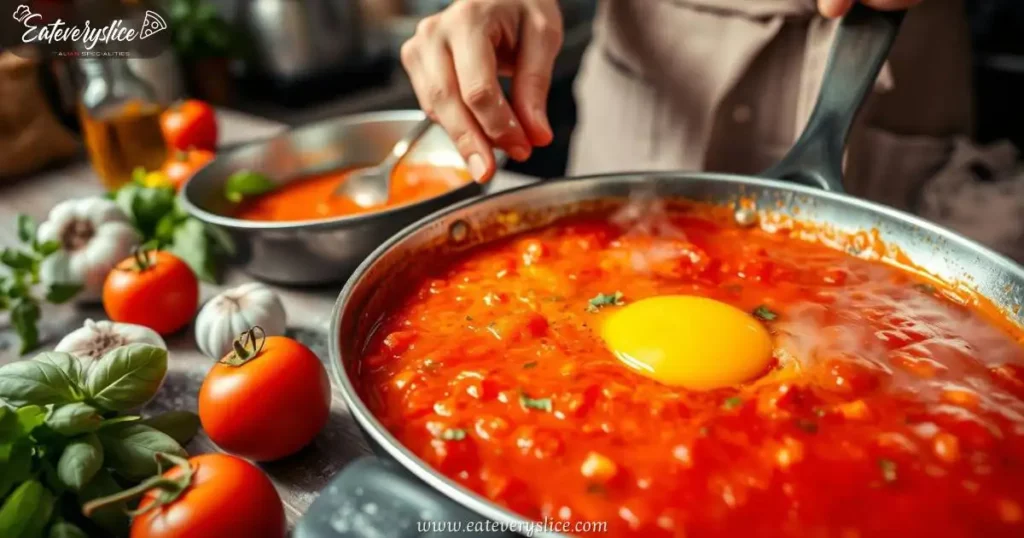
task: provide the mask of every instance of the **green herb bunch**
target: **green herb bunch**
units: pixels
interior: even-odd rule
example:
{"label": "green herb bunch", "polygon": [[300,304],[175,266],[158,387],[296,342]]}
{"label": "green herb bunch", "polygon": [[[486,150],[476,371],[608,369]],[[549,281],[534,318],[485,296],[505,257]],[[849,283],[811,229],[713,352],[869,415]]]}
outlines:
{"label": "green herb bunch", "polygon": [[149,246],[167,251],[182,259],[201,280],[213,283],[217,281],[218,263],[222,256],[232,254],[234,248],[230,238],[223,231],[208,226],[187,214],[181,207],[173,187],[166,184],[149,184],[146,180],[146,171],[140,168],[134,171],[133,180],[116,191],[113,195],[114,201],[131,220]]}
{"label": "green herb bunch", "polygon": [[231,56],[236,50],[238,40],[235,30],[219,13],[215,5],[205,0],[167,0],[165,4],[167,11],[174,49],[182,59],[190,60]]}
{"label": "green herb bunch", "polygon": [[0,536],[7,538],[73,538],[89,536],[127,536],[129,523],[124,506],[109,506],[85,518],[81,509],[83,502],[117,493],[160,472],[155,454],[162,453],[185,457],[183,446],[198,431],[199,421],[194,413],[177,411],[147,418],[130,413],[154,397],[167,371],[167,351],[151,345],[135,344],[114,349],[95,361],[83,361],[67,353],[50,352],[0,367]]}
{"label": "green herb bunch", "polygon": [[56,241],[38,242],[36,238],[37,223],[29,216],[21,215],[17,216],[17,231],[21,246],[0,249],[0,262],[6,271],[0,271],[0,312],[9,311],[11,323],[21,341],[21,354],[36,347],[39,339],[37,324],[41,316],[41,300],[56,304],[63,303],[74,297],[80,290],[82,286],[59,284],[50,285],[44,292],[42,299],[38,296],[37,286],[40,282],[39,270],[42,260],[59,250],[62,246]]}

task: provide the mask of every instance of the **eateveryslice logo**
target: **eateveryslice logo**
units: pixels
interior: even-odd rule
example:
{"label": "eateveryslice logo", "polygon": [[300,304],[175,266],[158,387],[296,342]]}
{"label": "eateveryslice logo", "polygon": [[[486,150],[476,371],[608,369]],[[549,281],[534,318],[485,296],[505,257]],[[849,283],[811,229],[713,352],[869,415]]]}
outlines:
{"label": "eateveryslice logo", "polygon": [[41,14],[32,12],[27,5],[21,4],[15,10],[13,15],[14,19],[25,26],[25,30],[21,37],[23,43],[53,43],[57,41],[80,43],[87,50],[93,50],[97,43],[126,42],[146,39],[166,29],[168,25],[159,14],[151,10],[145,11],[141,27],[137,30],[126,25],[122,19],[116,19],[102,26],[92,26],[91,21],[86,20],[83,26],[69,24],[60,18],[48,23],[43,23]]}
{"label": "eateveryslice logo", "polygon": [[12,15],[0,17],[0,49],[9,49],[16,54],[62,56],[125,57],[155,57],[170,48],[172,30],[157,0],[135,0],[128,2],[109,0],[56,1],[52,0],[0,0],[0,13],[6,12]]}

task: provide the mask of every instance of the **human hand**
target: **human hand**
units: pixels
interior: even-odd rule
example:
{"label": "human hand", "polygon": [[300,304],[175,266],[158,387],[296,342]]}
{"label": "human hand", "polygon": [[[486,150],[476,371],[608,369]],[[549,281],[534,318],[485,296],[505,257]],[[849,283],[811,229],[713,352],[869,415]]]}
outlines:
{"label": "human hand", "polygon": [[[829,18],[835,18],[845,15],[852,7],[856,0],[818,0],[818,8],[822,15]],[[862,3],[875,9],[886,11],[905,9],[912,7],[920,3],[923,0],[861,0]]]}
{"label": "human hand", "polygon": [[[408,73],[421,108],[448,132],[465,160],[474,179],[480,183],[489,179],[495,171],[493,148],[501,148],[514,159],[522,161],[529,157],[533,147],[550,144],[553,134],[547,117],[546,106],[554,62],[563,39],[562,19],[556,0],[459,0],[441,12],[421,20],[413,36],[401,48],[401,61]],[[498,75],[512,76],[511,102],[505,99],[498,81]]]}

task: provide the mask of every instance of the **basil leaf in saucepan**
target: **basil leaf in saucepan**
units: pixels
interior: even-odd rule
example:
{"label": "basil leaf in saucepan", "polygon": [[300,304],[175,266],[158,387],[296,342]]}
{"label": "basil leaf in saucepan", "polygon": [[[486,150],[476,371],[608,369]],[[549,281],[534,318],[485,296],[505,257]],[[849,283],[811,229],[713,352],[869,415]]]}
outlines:
{"label": "basil leaf in saucepan", "polygon": [[93,432],[100,428],[103,418],[95,408],[83,402],[75,402],[54,408],[46,419],[45,424],[56,433],[69,437],[85,433]]}
{"label": "basil leaf in saucepan", "polygon": [[138,480],[154,475],[159,471],[154,456],[159,452],[185,457],[187,453],[175,440],[166,434],[143,424],[135,423],[127,423],[100,430],[99,435],[105,451],[106,465],[126,478]]}
{"label": "basil leaf in saucepan", "polygon": [[267,193],[272,191],[276,188],[276,184],[268,177],[261,173],[248,170],[240,170],[230,175],[225,183],[225,197],[230,201],[234,203],[238,203],[248,196],[255,196]]}
{"label": "basil leaf in saucepan", "polygon": [[9,405],[18,407],[32,404],[41,405],[70,403],[81,399],[78,389],[70,381],[68,375],[59,368],[48,362],[32,360],[23,360],[0,367],[0,399]]}
{"label": "basil leaf in saucepan", "polygon": [[200,422],[198,416],[194,413],[188,411],[174,410],[152,417],[144,419],[140,423],[162,432],[174,439],[178,443],[183,446],[187,444],[197,433],[200,426]]}
{"label": "basil leaf in saucepan", "polygon": [[112,350],[91,365],[85,384],[88,398],[96,405],[105,410],[122,411],[141,406],[155,395],[167,371],[167,350],[145,344],[133,344]]}
{"label": "basil leaf in saucepan", "polygon": [[0,536],[16,538],[23,537],[35,537],[41,535],[43,529],[49,521],[53,509],[54,497],[40,482],[32,480],[23,483],[11,493],[0,507]]}
{"label": "basil leaf in saucepan", "polygon": [[88,536],[85,532],[75,525],[64,521],[59,521],[51,526],[47,538],[88,538]]}
{"label": "basil leaf in saucepan", "polygon": [[104,457],[104,450],[96,434],[90,433],[75,439],[67,445],[61,455],[57,465],[57,475],[61,484],[74,491],[79,491],[90,482],[103,465]]}

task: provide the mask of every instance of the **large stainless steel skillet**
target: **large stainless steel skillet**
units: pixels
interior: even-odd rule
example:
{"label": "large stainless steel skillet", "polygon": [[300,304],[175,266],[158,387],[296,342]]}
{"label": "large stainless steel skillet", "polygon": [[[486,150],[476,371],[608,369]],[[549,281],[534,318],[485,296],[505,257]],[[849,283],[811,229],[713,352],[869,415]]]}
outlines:
{"label": "large stainless steel skillet", "polygon": [[[324,491],[296,530],[299,538],[337,536],[443,536],[421,521],[477,522],[480,532],[453,536],[512,536],[547,530],[474,493],[437,472],[400,444],[370,413],[356,389],[353,374],[358,370],[361,350],[390,300],[408,290],[408,283],[437,260],[482,243],[549,223],[553,220],[643,191],[665,198],[683,198],[733,205],[741,198],[754,200],[758,207],[784,213],[799,211],[799,219],[825,223],[844,230],[878,229],[884,241],[901,249],[914,263],[943,280],[965,283],[998,305],[1017,323],[1024,321],[1024,269],[997,254],[954,233],[913,216],[843,194],[840,165],[845,141],[856,111],[873,84],[896,35],[903,13],[880,13],[857,5],[840,25],[818,102],[806,129],[789,154],[779,164],[758,177],[708,173],[630,173],[568,179],[543,183],[462,203],[436,213],[401,231],[370,255],[354,273],[337,300],[331,331],[330,353],[336,379],[350,411],[380,457],[354,462]],[[487,532],[486,522],[507,524],[516,530]]]}

